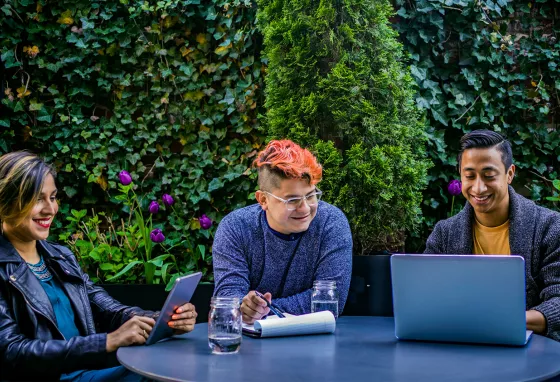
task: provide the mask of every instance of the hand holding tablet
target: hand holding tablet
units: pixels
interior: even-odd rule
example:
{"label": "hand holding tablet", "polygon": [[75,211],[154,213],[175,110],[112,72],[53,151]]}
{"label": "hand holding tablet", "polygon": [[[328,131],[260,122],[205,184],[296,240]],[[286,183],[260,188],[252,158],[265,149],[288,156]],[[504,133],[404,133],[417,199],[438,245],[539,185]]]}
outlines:
{"label": "hand holding tablet", "polygon": [[179,278],[175,282],[173,288],[169,294],[164,305],[146,342],[147,346],[155,343],[174,334],[174,330],[185,332],[192,330],[192,318],[196,318],[196,313],[193,305],[189,302],[202,276],[201,271],[193,274]]}

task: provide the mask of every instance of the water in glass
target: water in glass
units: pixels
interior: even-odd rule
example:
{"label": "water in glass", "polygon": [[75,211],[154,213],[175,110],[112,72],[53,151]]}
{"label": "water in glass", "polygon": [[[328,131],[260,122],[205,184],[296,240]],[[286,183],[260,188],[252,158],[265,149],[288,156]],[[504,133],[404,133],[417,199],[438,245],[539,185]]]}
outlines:
{"label": "water in glass", "polygon": [[213,354],[233,354],[238,352],[241,345],[242,317],[239,307],[240,303],[238,298],[222,297],[213,297],[211,300],[211,308],[209,313],[208,328],[208,343]]}
{"label": "water in glass", "polygon": [[336,286],[336,281],[324,280],[318,280],[314,281],[312,297],[311,298],[311,312],[316,312],[328,310],[332,312],[335,318],[339,317],[338,316],[338,294]]}

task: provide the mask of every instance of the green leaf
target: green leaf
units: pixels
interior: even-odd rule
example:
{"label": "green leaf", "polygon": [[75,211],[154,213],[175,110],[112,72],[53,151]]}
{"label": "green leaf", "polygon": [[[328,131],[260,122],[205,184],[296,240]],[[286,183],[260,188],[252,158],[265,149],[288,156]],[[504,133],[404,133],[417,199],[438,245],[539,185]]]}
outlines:
{"label": "green leaf", "polygon": [[141,261],[136,260],[129,263],[119,272],[113,276],[105,280],[110,281],[118,278],[125,274],[135,266],[143,263]]}
{"label": "green leaf", "polygon": [[14,108],[14,112],[24,111],[24,105],[22,101],[18,101],[15,106]]}
{"label": "green leaf", "polygon": [[448,121],[444,113],[439,110],[432,108],[431,110],[433,118],[438,121],[447,127]]}
{"label": "green leaf", "polygon": [[12,11],[11,13],[9,5],[5,5],[1,8],[0,9],[8,16],[12,16]]}
{"label": "green leaf", "polygon": [[[72,198],[77,194],[77,190],[74,188],[70,186],[65,186],[63,189],[66,194],[69,197],[67,198]],[[85,213],[85,210],[84,211]],[[84,215],[85,217],[85,214]]]}
{"label": "green leaf", "polygon": [[229,105],[231,105],[234,101],[235,103],[235,97],[233,92],[232,89],[228,88],[226,89],[226,93],[222,101],[219,102],[221,103],[225,103]]}
{"label": "green leaf", "polygon": [[177,278],[180,277],[180,274],[174,274],[170,279],[165,288],[165,291],[169,292],[172,289]]}
{"label": "green leaf", "polygon": [[161,274],[163,282],[165,283],[167,278],[167,270],[171,265],[172,267],[173,263],[164,263],[161,269]]}
{"label": "green leaf", "polygon": [[85,210],[78,210],[72,209],[71,212],[72,215],[78,219],[80,219],[86,216],[87,215],[87,211]]}
{"label": "green leaf", "polygon": [[417,81],[423,81],[426,79],[427,71],[426,69],[417,67],[418,66],[412,65],[410,67],[411,73],[415,78],[416,76]]}
{"label": "green leaf", "polygon": [[200,243],[197,247],[201,255],[202,260],[205,260],[205,256],[206,250],[205,246],[201,244]]}
{"label": "green leaf", "polygon": [[113,270],[114,267],[113,264],[107,263],[103,263],[99,265],[100,269],[105,271],[109,271]]}
{"label": "green leaf", "polygon": [[210,192],[214,191],[223,187],[224,185],[223,181],[218,178],[215,178],[209,183],[208,188],[208,192]]}
{"label": "green leaf", "polygon": [[165,255],[161,255],[151,260],[149,260],[149,263],[151,263],[155,265],[157,267],[162,267],[163,263],[163,261],[171,256],[170,254],[163,254]]}

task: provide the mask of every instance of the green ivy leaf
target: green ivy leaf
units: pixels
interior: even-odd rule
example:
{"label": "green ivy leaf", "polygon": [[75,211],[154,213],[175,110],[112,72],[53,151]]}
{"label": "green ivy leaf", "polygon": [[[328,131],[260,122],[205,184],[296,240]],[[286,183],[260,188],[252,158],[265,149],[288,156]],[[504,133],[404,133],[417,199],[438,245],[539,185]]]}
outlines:
{"label": "green ivy leaf", "polygon": [[217,178],[215,178],[209,183],[208,188],[208,192],[210,192],[214,191],[223,187],[224,185],[223,181]]}

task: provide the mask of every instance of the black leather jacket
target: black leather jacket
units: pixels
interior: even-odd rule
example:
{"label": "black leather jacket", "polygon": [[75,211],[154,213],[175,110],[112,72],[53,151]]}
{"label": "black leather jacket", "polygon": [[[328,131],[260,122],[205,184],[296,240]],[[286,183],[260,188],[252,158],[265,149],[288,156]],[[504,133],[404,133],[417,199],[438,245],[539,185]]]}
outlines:
{"label": "black leather jacket", "polygon": [[38,242],[42,249],[44,261],[60,281],[72,304],[81,336],[66,340],[56,326],[56,318],[51,304],[39,281],[19,255],[9,241],[0,234],[0,380],[38,380],[58,379],[62,373],[85,369],[99,369],[107,367],[112,357],[106,351],[106,333],[115,330],[134,315],[148,315],[153,312],[146,312],[136,308],[125,306],[113,299],[101,288],[94,285],[80,268],[73,254],[68,248],[45,241]]}

